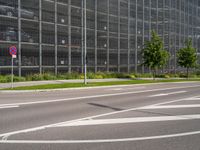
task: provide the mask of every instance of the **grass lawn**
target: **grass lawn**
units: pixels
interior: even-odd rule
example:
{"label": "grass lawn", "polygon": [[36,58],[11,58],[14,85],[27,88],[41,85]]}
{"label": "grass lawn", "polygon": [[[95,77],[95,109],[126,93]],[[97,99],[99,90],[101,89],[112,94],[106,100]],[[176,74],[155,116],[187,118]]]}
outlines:
{"label": "grass lawn", "polygon": [[180,79],[178,80],[146,80],[137,80],[121,81],[105,82],[92,82],[85,85],[82,83],[71,83],[55,84],[49,84],[33,86],[18,87],[11,89],[12,88],[0,89],[3,90],[36,90],[53,89],[70,88],[86,87],[103,86],[121,85],[140,84],[153,83],[172,82],[176,82],[191,81],[200,81],[200,79],[181,80]]}

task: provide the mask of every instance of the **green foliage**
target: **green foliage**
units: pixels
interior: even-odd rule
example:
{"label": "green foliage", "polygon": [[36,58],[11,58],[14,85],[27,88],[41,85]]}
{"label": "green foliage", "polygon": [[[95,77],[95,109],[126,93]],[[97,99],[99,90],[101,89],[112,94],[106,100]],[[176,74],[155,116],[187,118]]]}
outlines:
{"label": "green foliage", "polygon": [[186,41],[186,47],[181,49],[177,52],[178,64],[182,67],[188,68],[192,68],[196,67],[197,63],[197,55],[195,47],[194,49],[192,45],[192,40],[190,39]]}
{"label": "green foliage", "polygon": [[168,79],[172,77],[173,76],[171,76],[168,74],[160,74],[155,76],[158,78],[163,78]]}
{"label": "green foliage", "polygon": [[87,78],[90,79],[95,79],[95,73],[91,72],[88,72],[87,74]]}
{"label": "green foliage", "polygon": [[165,66],[168,60],[170,55],[169,54],[166,50],[164,50],[163,42],[159,36],[158,36],[156,32],[152,31],[152,36],[151,40],[146,42],[145,47],[142,51],[142,54],[144,62],[143,65],[147,66],[145,67],[150,67],[154,72],[155,74],[156,69],[157,69],[161,68]]}
{"label": "green foliage", "polygon": [[[25,76],[27,77],[22,77],[14,76],[14,82],[33,81],[52,80],[60,80],[79,79],[84,79],[84,74],[76,73],[78,72],[72,72],[74,73],[70,73],[58,74],[57,76],[51,73],[37,74],[32,74]],[[109,72],[111,73],[103,72],[99,72],[95,73],[91,72],[88,72],[87,77],[89,79],[99,79],[118,78],[130,79],[143,78],[151,78],[153,77],[151,73],[140,74],[136,74],[132,73],[131,74],[123,73],[117,73]],[[162,74],[156,75],[156,77],[161,78],[179,78],[177,77],[183,78],[187,77],[187,75],[183,73],[178,73],[180,74]],[[11,82],[11,76],[9,75],[5,75],[7,76],[0,75],[0,83],[6,83]],[[196,72],[195,74],[192,74],[191,73],[190,78],[200,78],[200,72]]]}
{"label": "green foliage", "polygon": [[197,65],[197,55],[196,50],[192,45],[192,40],[190,39],[189,38],[186,42],[186,47],[185,47],[181,49],[177,52],[177,60],[178,58],[177,62],[179,65],[180,66],[186,68],[187,68],[187,77],[189,77],[189,68],[195,68]]}
{"label": "green foliage", "polygon": [[132,79],[136,79],[136,76],[134,74],[130,74],[130,78]]}
{"label": "green foliage", "polygon": [[13,78],[14,82],[22,82],[26,81],[26,78],[24,77],[13,76],[15,77]]}
{"label": "green foliage", "polygon": [[107,78],[107,73],[101,72],[97,72],[96,75],[100,77],[101,75],[102,79]]}
{"label": "green foliage", "polygon": [[56,80],[58,78],[56,76],[50,73],[44,73],[43,75],[43,79],[46,80]]}
{"label": "green foliage", "polygon": [[[11,75],[3,76],[1,74],[0,79],[0,83],[6,83],[11,82]],[[25,77],[22,77],[14,76],[13,79],[14,82],[21,82],[26,81]]]}
{"label": "green foliage", "polygon": [[0,75],[0,83],[4,83],[8,82],[5,76]]}
{"label": "green foliage", "polygon": [[42,74],[31,74],[27,76],[26,75],[26,80],[29,81],[39,81],[44,80],[44,79]]}
{"label": "green foliage", "polygon": [[140,74],[138,73],[134,75],[138,78],[152,78],[154,76],[150,73]]}
{"label": "green foliage", "polygon": [[63,80],[76,79],[80,79],[81,74],[80,74],[76,72],[73,72],[71,73],[58,74],[57,77],[56,75],[57,79]]}

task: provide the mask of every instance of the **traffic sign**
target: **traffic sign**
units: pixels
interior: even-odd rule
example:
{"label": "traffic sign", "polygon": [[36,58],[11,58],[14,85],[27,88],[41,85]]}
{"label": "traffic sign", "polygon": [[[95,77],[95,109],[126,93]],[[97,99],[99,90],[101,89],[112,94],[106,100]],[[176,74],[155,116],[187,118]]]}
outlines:
{"label": "traffic sign", "polygon": [[17,53],[17,49],[16,46],[12,46],[9,48],[9,52],[12,57],[11,62],[12,60],[11,65],[12,65],[11,70],[11,88],[13,88],[13,80],[14,76],[13,71],[14,70],[13,65],[13,59],[16,58]]}
{"label": "traffic sign", "polygon": [[16,55],[17,54],[17,50],[16,46],[12,46],[9,48],[9,52],[11,56]]}

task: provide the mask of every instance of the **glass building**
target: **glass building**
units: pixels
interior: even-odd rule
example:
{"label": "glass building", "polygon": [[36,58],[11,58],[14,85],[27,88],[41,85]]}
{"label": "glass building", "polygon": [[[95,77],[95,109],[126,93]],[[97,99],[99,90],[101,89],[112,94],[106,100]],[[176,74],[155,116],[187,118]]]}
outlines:
{"label": "glass building", "polygon": [[[88,70],[94,72],[101,71],[124,72],[149,72],[148,68],[141,66],[142,60],[141,51],[145,41],[150,39],[151,30],[155,30],[163,40],[166,49],[171,53],[171,57],[165,71],[174,72],[181,70],[176,63],[176,52],[179,48],[183,47],[186,39],[193,38],[193,44],[200,52],[200,0],[87,0],[87,60]],[[22,75],[33,73],[53,72],[57,73],[68,72],[83,72],[84,61],[83,57],[84,53],[84,4],[83,0],[0,0],[0,74],[6,74],[10,73],[11,65],[11,57],[9,54],[9,47],[15,45],[18,49],[17,59],[14,59],[14,70],[15,74]]]}

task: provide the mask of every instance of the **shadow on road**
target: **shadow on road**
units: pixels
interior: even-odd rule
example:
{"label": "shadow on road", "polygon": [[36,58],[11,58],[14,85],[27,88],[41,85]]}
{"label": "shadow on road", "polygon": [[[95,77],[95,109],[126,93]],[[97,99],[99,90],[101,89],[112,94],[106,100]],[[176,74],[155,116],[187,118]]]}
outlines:
{"label": "shadow on road", "polygon": [[94,103],[87,103],[90,105],[100,107],[111,109],[115,111],[121,111],[125,109],[117,108],[113,107],[100,104]]}

